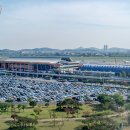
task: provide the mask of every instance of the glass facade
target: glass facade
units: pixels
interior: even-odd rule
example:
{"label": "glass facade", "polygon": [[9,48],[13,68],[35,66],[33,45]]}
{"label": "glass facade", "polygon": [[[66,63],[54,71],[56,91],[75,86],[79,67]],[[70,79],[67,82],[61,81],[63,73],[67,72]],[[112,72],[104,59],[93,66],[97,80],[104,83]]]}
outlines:
{"label": "glass facade", "polygon": [[0,68],[3,69],[10,71],[14,71],[25,72],[29,71],[27,72],[37,72],[48,71],[55,68],[55,65],[53,64],[33,64],[27,63],[29,64],[25,63],[0,63]]}

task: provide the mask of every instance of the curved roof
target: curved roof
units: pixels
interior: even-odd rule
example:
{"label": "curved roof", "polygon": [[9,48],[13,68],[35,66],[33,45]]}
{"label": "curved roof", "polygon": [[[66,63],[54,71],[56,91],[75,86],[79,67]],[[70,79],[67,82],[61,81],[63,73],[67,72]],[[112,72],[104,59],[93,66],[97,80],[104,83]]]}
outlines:
{"label": "curved roof", "polygon": [[10,58],[8,59],[0,61],[2,62],[6,62],[10,63],[14,62],[21,63],[32,63],[45,64],[45,63],[50,64],[57,64],[59,60],[57,59],[50,59],[52,58],[48,59],[42,58],[44,59],[40,58]]}

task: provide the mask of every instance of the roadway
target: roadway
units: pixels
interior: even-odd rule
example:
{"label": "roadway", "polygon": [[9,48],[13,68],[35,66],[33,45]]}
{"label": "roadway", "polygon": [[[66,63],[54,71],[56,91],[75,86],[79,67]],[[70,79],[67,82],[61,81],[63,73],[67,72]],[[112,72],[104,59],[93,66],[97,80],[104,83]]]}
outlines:
{"label": "roadway", "polygon": [[81,75],[67,74],[59,74],[47,73],[37,72],[39,73],[30,72],[26,72],[12,71],[6,71],[6,73],[10,73],[18,75],[17,74],[21,75],[19,74],[32,75],[39,77],[37,76],[51,76],[51,77],[55,76],[60,77],[70,78],[74,78],[77,79],[75,78],[80,79],[91,79],[106,80],[121,81],[123,81],[130,82],[130,78],[116,77],[102,77],[98,76],[100,77],[96,76],[87,76]]}

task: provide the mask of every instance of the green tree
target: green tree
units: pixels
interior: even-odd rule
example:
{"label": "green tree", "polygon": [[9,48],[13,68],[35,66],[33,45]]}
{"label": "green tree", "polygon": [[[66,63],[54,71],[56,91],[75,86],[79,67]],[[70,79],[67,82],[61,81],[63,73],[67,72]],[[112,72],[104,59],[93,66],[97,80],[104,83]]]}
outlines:
{"label": "green tree", "polygon": [[85,120],[82,121],[82,122],[84,125],[77,127],[77,130],[115,130],[117,127],[117,123],[111,119],[110,118],[96,117],[93,117],[89,118]]}
{"label": "green tree", "polygon": [[13,104],[11,104],[11,112],[14,112],[15,114],[16,106]]}
{"label": "green tree", "polygon": [[111,102],[111,97],[110,96],[105,94],[102,94],[98,96],[99,103],[100,102],[104,104],[107,102]]}
{"label": "green tree", "polygon": [[124,97],[118,94],[115,94],[112,96],[115,101],[117,105],[121,107],[124,106],[124,102],[125,103],[123,98]]}
{"label": "green tree", "polygon": [[14,119],[14,120],[9,122],[10,124],[10,128],[8,129],[15,130],[35,130],[35,126],[38,122],[37,119],[30,118],[26,117],[22,117],[14,115],[13,115],[10,117]]}
{"label": "green tree", "polygon": [[97,97],[97,98],[99,102],[100,102],[103,109],[114,109],[115,110],[119,108],[117,107],[121,107],[124,106],[124,102],[125,103],[123,98],[124,97],[118,94],[110,95],[104,94],[102,94]]}
{"label": "green tree", "polygon": [[100,102],[103,109],[108,109],[110,107],[112,100],[111,96],[104,94],[102,94],[97,97],[97,98],[99,102]]}
{"label": "green tree", "polygon": [[37,114],[35,115],[37,115],[41,114],[39,113],[43,111],[42,110],[41,106],[36,106],[38,107],[35,107],[33,111]]}
{"label": "green tree", "polygon": [[48,107],[49,105],[48,101],[47,103],[46,101],[45,106]]}
{"label": "green tree", "polygon": [[4,102],[0,103],[0,111],[3,112],[7,112],[10,106],[10,104],[8,103],[2,103]]}
{"label": "green tree", "polygon": [[35,107],[37,104],[37,102],[33,100],[31,100],[30,99],[29,104],[31,107]]}
{"label": "green tree", "polygon": [[62,109],[62,107],[71,108],[79,109],[79,108],[82,104],[77,101],[76,99],[68,98],[64,100],[57,103],[57,107],[58,105],[59,109]]}
{"label": "green tree", "polygon": [[17,107],[20,113],[21,108],[22,110],[22,105],[20,104],[18,104]]}
{"label": "green tree", "polygon": [[23,104],[21,107],[22,110],[24,111],[26,107],[27,106]]}

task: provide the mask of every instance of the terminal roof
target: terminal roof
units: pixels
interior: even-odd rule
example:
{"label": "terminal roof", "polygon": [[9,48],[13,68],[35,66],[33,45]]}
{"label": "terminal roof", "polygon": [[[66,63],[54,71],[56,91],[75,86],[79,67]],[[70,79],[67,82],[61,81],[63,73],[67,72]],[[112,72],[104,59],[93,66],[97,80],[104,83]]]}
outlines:
{"label": "terminal roof", "polygon": [[49,59],[43,58],[10,58],[2,61],[7,62],[16,62],[25,63],[23,62],[28,63],[42,63],[40,64],[47,63],[54,64],[58,63],[59,60],[57,59],[53,59],[49,58],[51,59],[47,58]]}

